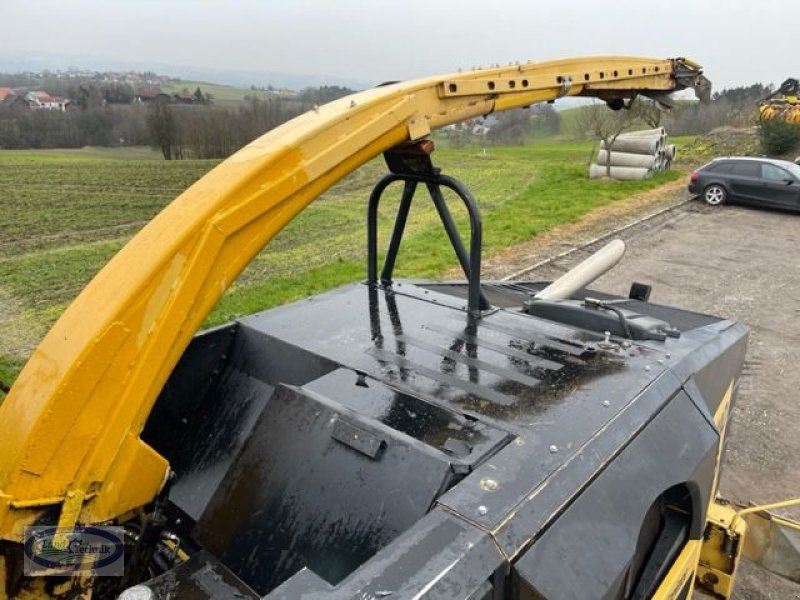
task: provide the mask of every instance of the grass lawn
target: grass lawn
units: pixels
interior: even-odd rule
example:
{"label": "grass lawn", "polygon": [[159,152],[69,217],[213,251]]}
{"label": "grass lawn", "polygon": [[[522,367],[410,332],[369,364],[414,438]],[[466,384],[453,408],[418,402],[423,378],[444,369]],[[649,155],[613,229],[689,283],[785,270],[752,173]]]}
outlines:
{"label": "grass lawn", "polygon": [[[5,332],[0,341],[0,381],[10,382],[40,338],[91,277],[140,228],[183,189],[215,165],[216,161],[152,161],[152,153],[143,149],[86,149],[78,151],[0,152],[0,200],[4,227],[0,229],[0,324]],[[542,142],[527,146],[487,148],[485,155],[479,148],[451,149],[440,143],[434,158],[443,171],[464,181],[479,202],[484,220],[484,251],[485,257],[563,223],[576,221],[591,210],[681,177],[678,172],[664,173],[645,181],[618,182],[588,179],[586,172],[592,144],[573,142]],[[256,258],[218,304],[206,323],[212,325],[365,277],[365,202],[373,183],[386,171],[382,159],[376,159],[345,179],[304,211]],[[398,261],[397,275],[436,278],[457,263],[430,201],[420,194],[412,211]],[[399,185],[382,204],[380,239],[386,243],[399,197]],[[453,203],[453,211],[462,229],[467,222],[465,210]]]}

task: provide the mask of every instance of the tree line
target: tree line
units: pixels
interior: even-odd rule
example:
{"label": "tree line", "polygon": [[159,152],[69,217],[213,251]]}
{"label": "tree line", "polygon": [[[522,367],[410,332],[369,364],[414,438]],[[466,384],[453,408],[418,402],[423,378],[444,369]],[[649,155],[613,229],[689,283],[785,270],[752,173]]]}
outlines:
{"label": "tree line", "polygon": [[18,104],[0,103],[0,148],[12,149],[73,148],[93,146],[150,145],[161,150],[166,159],[225,157],[267,131],[314,107],[351,93],[350,89],[337,86],[310,88],[291,96],[274,94],[264,98],[251,97],[233,106],[219,107],[205,101],[183,105],[160,101],[145,103],[127,101],[132,88],[124,85],[95,85],[79,84],[63,91],[74,107],[68,111],[32,110]]}
{"label": "tree line", "polygon": [[[217,106],[205,101],[185,105],[159,102],[139,103],[131,101],[133,88],[126,84],[97,84],[89,82],[68,85],[62,82],[62,89],[52,89],[71,99],[75,108],[66,112],[43,110],[22,110],[12,105],[0,104],[0,148],[38,148],[134,145],[149,145],[160,150],[166,159],[226,157],[242,146],[275,127],[314,107],[351,93],[349,89],[336,86],[310,88],[291,96],[272,94],[266,97],[251,97],[232,106]],[[757,124],[757,102],[770,93],[771,88],[760,83],[723,90],[715,93],[710,104],[679,100],[669,112],[660,113],[647,98],[637,102],[639,118],[649,126],[665,125],[672,135],[703,134],[719,126],[748,126]],[[493,115],[490,127],[478,127],[473,123],[451,129],[446,132],[454,146],[468,143],[519,144],[533,137],[542,137],[559,133],[562,119],[551,105],[534,105],[531,110],[516,110]],[[579,119],[577,136],[584,137],[590,130]],[[3,84],[17,85],[26,83],[24,76],[18,83],[4,78]]]}
{"label": "tree line", "polygon": [[160,150],[165,159],[208,158],[219,158],[226,157],[264,133],[297,116],[320,105],[353,93],[350,89],[337,86],[323,86],[319,88],[308,88],[296,96],[287,97],[276,94],[265,98],[249,97],[235,108],[227,108],[211,106],[183,106],[156,102],[149,106],[145,120],[150,145]]}

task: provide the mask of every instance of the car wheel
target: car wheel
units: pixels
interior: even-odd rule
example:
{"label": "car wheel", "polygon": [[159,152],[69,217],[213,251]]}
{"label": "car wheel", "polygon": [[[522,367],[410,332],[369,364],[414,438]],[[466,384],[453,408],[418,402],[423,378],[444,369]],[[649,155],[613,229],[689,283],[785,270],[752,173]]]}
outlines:
{"label": "car wheel", "polygon": [[703,193],[703,197],[706,203],[713,206],[723,205],[727,199],[727,192],[725,188],[718,184],[713,184],[706,187]]}

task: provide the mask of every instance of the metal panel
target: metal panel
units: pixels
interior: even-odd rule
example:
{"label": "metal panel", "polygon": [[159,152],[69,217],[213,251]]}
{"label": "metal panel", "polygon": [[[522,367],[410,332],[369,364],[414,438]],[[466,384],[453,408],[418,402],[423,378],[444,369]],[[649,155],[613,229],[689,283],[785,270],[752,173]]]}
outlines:
{"label": "metal panel", "polygon": [[[377,422],[370,421],[321,396],[280,385],[263,412],[246,443],[196,527],[196,539],[221,558],[222,562],[261,594],[266,593],[305,566],[330,583],[336,583],[426,514],[435,499],[454,477],[446,456]],[[344,420],[382,442],[384,449],[373,457],[337,441],[339,420]]]}
{"label": "metal panel", "polygon": [[[680,391],[654,420],[563,512],[513,567],[523,586],[544,598],[575,599],[616,598],[627,576],[627,570],[635,551],[644,517],[654,501],[674,485],[685,485],[692,495],[694,522],[689,534],[696,539],[701,537],[715,465],[718,433],[684,393]],[[569,557],[571,577],[563,577],[564,557]]]}
{"label": "metal panel", "polygon": [[312,380],[335,368],[335,363],[257,331],[236,325],[210,331],[195,339],[162,393],[142,437],[170,461],[170,467],[177,476],[170,493],[170,500],[194,521],[200,517],[248,436],[278,383],[301,384]]}

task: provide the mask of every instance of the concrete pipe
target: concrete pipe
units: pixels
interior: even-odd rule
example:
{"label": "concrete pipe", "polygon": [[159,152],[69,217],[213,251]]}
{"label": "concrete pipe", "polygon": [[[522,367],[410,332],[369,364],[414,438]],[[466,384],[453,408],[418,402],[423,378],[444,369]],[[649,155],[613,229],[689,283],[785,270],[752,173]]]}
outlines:
{"label": "concrete pipe", "polygon": [[612,166],[628,167],[651,168],[656,164],[656,157],[643,154],[626,153],[614,151],[610,152],[610,159],[608,150],[599,150],[597,158],[597,164],[603,166],[609,163],[609,159]]}
{"label": "concrete pipe", "polygon": [[[622,180],[639,180],[651,177],[652,173],[651,169],[639,167],[616,167],[612,166],[610,170],[611,179]],[[606,171],[607,167],[595,164],[590,164],[589,175],[591,179],[606,178]]]}
{"label": "concrete pipe", "polygon": [[676,156],[676,146],[673,144],[671,144],[667,146],[667,157],[670,161],[675,160]]}
{"label": "concrete pipe", "polygon": [[[614,152],[621,152],[639,154],[644,154],[653,156],[659,148],[660,142],[660,137],[648,137],[643,136],[637,137],[617,138],[613,145]],[[603,149],[607,149],[602,141],[599,148]]]}
{"label": "concrete pipe", "polygon": [[651,129],[645,130],[641,130],[629,132],[625,132],[619,136],[622,137],[639,137],[643,136],[647,137],[652,136],[662,136],[666,135],[665,127],[660,127],[658,128]]}

